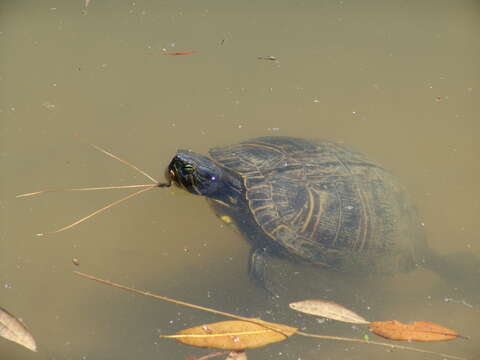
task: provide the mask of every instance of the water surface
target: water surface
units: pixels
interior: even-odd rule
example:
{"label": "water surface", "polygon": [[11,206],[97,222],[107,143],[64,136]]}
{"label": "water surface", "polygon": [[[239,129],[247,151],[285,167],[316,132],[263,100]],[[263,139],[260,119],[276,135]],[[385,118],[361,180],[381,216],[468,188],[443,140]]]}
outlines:
{"label": "water surface", "polygon": [[[384,2],[380,1],[269,1],[248,3],[217,1],[145,1],[125,2],[92,0],[86,12],[81,1],[0,1],[0,135],[1,153],[0,305],[24,319],[38,341],[39,354],[30,353],[16,345],[0,340],[0,357],[11,360],[96,359],[181,359],[206,352],[161,339],[158,335],[222,318],[112,289],[73,276],[74,268],[139,288],[226,311],[294,324],[313,332],[362,338],[367,330],[330,322],[320,323],[282,307],[249,281],[246,268],[250,249],[240,235],[217,220],[204,200],[174,189],[150,191],[69,231],[43,237],[34,234],[59,228],[126,194],[121,191],[48,194],[38,198],[16,199],[16,194],[47,188],[145,183],[148,179],[93,149],[77,137],[99,144],[162,179],[165,167],[178,147],[205,153],[209,147],[232,143],[257,136],[282,135],[329,139],[343,142],[370,155],[399,176],[418,205],[431,247],[444,254],[467,251],[480,256],[478,217],[480,213],[478,119],[480,11],[477,1]],[[479,291],[462,291],[463,274],[458,274],[458,283],[447,283],[426,269],[376,282],[348,282],[323,274],[326,286],[314,295],[341,302],[370,319],[432,320],[471,336],[471,340],[417,346],[473,359],[478,353]],[[425,359],[423,354],[397,352],[385,354],[382,348],[297,338],[249,353],[251,359],[390,359]],[[163,56],[167,52],[194,51],[199,53],[182,56]],[[273,55],[278,61],[256,59]],[[72,265],[72,257],[79,259],[80,267]]]}

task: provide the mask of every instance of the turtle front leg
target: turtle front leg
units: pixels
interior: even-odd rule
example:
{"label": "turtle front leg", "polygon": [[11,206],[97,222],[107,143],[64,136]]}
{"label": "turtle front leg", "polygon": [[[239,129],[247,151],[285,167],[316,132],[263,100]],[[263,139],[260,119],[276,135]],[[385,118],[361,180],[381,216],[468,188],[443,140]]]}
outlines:
{"label": "turtle front leg", "polygon": [[251,250],[249,261],[249,277],[259,286],[267,291],[271,295],[276,298],[278,298],[281,291],[284,287],[280,282],[276,281],[274,276],[272,276],[271,266],[274,261],[274,257],[267,248],[256,248]]}

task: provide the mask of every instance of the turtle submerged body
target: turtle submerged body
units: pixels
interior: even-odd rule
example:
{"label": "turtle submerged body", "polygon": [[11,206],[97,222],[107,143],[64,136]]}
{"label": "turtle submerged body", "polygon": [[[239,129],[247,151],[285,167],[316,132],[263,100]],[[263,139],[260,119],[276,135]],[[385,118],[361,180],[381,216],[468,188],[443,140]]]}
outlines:
{"label": "turtle submerged body", "polygon": [[[231,219],[250,242],[254,252],[284,257],[340,271],[381,271],[385,273],[410,270],[423,261],[429,252],[416,211],[404,189],[395,177],[382,167],[362,154],[336,143],[328,141],[316,141],[287,137],[264,137],[246,141],[235,145],[210,149],[209,157],[192,152],[179,150],[168,167],[169,176],[174,183],[194,194],[206,196],[214,207],[216,212],[225,219]],[[251,266],[256,273],[259,268],[252,262]]]}

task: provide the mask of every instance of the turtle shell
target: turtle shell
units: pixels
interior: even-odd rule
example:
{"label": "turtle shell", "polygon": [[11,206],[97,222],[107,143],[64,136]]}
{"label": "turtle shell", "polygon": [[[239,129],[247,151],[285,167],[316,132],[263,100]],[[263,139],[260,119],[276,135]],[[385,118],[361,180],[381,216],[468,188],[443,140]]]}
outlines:
{"label": "turtle shell", "polygon": [[215,162],[238,176],[244,184],[244,206],[229,213],[237,225],[247,236],[255,246],[271,246],[285,253],[308,262],[322,265],[340,270],[351,270],[359,266],[371,268],[379,264],[388,265],[389,269],[408,270],[420,261],[426,245],[417,214],[404,189],[392,174],[362,154],[337,143],[326,141],[316,141],[287,137],[262,137],[225,147],[211,149],[210,154]]}

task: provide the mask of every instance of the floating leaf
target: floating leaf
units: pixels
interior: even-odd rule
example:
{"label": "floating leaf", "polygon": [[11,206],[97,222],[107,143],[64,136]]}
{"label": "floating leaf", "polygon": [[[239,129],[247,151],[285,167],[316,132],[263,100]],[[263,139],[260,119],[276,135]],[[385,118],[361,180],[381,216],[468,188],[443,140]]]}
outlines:
{"label": "floating leaf", "polygon": [[36,345],[35,341],[23,323],[17,319],[12,315],[5,310],[0,307],[0,336],[13,342],[15,342],[29,349],[29,350],[36,351]]}
{"label": "floating leaf", "polygon": [[218,322],[199,326],[179,331],[176,335],[160,336],[166,338],[174,338],[178,341],[184,344],[199,347],[208,347],[227,350],[241,350],[260,347],[272,343],[282,341],[295,333],[297,329],[286,325],[267,322],[259,319],[251,319],[253,322],[237,320]]}
{"label": "floating leaf", "polygon": [[370,330],[376,334],[382,337],[393,340],[421,341],[425,342],[442,341],[452,340],[462,336],[455,331],[440,325],[426,321],[419,321],[408,324],[404,324],[395,320],[391,321],[383,321],[371,322],[369,325]]}
{"label": "floating leaf", "polygon": [[319,299],[311,299],[290,303],[289,306],[294,310],[309,314],[323,317],[339,321],[351,323],[362,324],[368,324],[369,322],[359,315],[341,305],[330,301]]}

